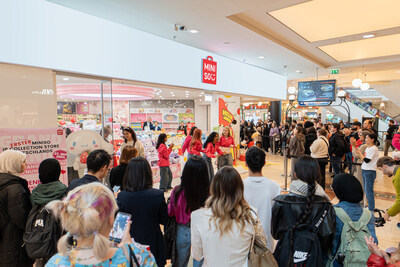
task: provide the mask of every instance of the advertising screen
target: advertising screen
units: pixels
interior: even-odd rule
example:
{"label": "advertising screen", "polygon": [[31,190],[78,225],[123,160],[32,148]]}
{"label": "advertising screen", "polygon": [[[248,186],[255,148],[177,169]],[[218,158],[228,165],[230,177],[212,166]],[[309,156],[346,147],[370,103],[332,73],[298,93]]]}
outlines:
{"label": "advertising screen", "polygon": [[298,82],[298,101],[307,102],[318,102],[335,101],[336,80],[325,80],[321,81],[316,81]]}

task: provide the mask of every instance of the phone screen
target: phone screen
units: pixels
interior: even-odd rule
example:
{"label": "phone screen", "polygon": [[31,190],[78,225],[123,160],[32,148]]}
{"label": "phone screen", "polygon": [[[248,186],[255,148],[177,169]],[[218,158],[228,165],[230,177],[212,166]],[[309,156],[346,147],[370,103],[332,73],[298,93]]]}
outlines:
{"label": "phone screen", "polygon": [[114,194],[115,193],[116,193],[120,190],[120,186],[117,185],[113,187]]}
{"label": "phone screen", "polygon": [[113,241],[117,243],[120,243],[124,234],[126,228],[131,218],[131,215],[126,213],[120,212],[118,212],[114,222],[113,227],[110,232],[109,237],[110,241]]}

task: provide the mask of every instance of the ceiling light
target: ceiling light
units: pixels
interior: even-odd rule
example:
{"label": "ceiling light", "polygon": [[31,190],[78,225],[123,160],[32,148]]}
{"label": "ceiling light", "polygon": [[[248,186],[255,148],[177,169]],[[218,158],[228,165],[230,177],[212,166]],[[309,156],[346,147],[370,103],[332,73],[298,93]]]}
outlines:
{"label": "ceiling light", "polygon": [[187,93],[189,93],[189,91],[184,91]]}
{"label": "ceiling light", "polygon": [[199,31],[195,29],[192,29],[188,31],[191,33],[198,33]]}
{"label": "ceiling light", "polygon": [[262,56],[258,56],[259,59],[264,59],[266,57]]}
{"label": "ceiling light", "polygon": [[296,88],[292,86],[288,88],[288,93],[291,94],[295,94],[296,90]]}
{"label": "ceiling light", "polygon": [[358,78],[356,80],[355,78],[352,82],[352,85],[357,88],[361,86],[362,84],[362,80]]}
{"label": "ceiling light", "polygon": [[258,106],[261,106],[262,104],[262,102],[258,102]]}
{"label": "ceiling light", "polygon": [[302,71],[298,70],[294,71],[297,73],[302,73]]}
{"label": "ceiling light", "polygon": [[375,35],[373,34],[366,34],[368,35],[364,35],[363,38],[366,39],[375,37]]}
{"label": "ceiling light", "polygon": [[170,94],[174,94],[174,92],[170,92]]}
{"label": "ceiling light", "polygon": [[66,81],[71,80],[69,78],[65,77],[62,79]]}
{"label": "ceiling light", "polygon": [[346,91],[342,90],[339,90],[337,94],[338,97],[340,98],[345,96],[346,95]]}
{"label": "ceiling light", "polygon": [[294,101],[296,97],[295,95],[289,95],[289,99],[290,101]]}
{"label": "ceiling light", "polygon": [[362,83],[360,87],[361,90],[365,91],[369,89],[370,87],[369,83]]}

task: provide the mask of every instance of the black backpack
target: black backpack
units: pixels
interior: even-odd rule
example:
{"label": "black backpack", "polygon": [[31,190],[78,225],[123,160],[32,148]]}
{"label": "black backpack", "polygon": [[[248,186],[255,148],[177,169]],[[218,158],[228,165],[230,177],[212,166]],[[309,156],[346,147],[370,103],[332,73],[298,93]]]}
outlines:
{"label": "black backpack", "polygon": [[324,266],[323,254],[318,236],[317,234],[320,227],[328,212],[328,209],[323,209],[317,217],[317,220],[312,225],[308,224],[300,224],[288,230],[278,244],[274,252],[274,256],[277,262],[280,267],[309,267]]}
{"label": "black backpack", "polygon": [[47,210],[44,206],[35,205],[30,212],[28,218],[23,238],[28,256],[32,259],[50,258],[57,253],[57,242],[61,235],[61,227],[59,221],[55,218],[51,212]]}

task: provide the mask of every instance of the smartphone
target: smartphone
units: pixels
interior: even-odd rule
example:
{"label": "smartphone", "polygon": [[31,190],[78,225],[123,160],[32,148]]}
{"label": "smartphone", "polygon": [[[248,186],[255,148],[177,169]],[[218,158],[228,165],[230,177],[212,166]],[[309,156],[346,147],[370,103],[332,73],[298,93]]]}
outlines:
{"label": "smartphone", "polygon": [[115,193],[116,193],[120,190],[120,186],[117,185],[113,187],[114,194]]}
{"label": "smartphone", "polygon": [[109,236],[109,240],[118,243],[120,243],[122,239],[126,228],[131,218],[131,215],[126,213],[120,212],[118,212],[114,222],[113,227],[110,232]]}

